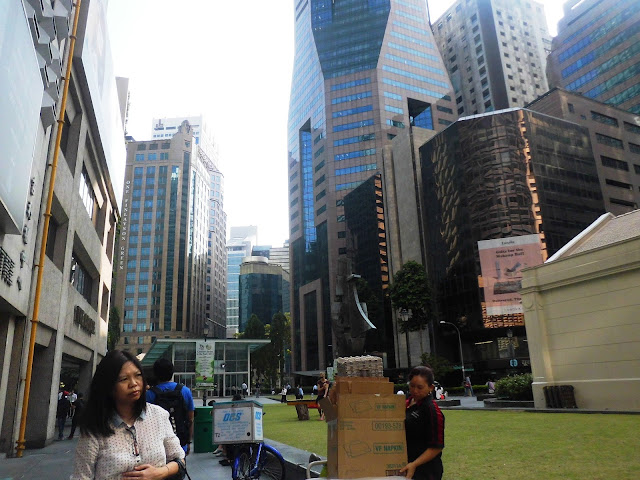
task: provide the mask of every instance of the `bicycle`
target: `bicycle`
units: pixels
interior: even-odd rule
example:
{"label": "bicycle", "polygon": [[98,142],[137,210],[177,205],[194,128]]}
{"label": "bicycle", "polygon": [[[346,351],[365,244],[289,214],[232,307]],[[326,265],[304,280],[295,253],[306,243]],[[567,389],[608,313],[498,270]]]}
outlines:
{"label": "bicycle", "polygon": [[284,458],[277,449],[267,444],[262,442],[248,444],[238,445],[232,468],[232,480],[239,480],[268,479],[271,480],[285,480],[285,465]]}

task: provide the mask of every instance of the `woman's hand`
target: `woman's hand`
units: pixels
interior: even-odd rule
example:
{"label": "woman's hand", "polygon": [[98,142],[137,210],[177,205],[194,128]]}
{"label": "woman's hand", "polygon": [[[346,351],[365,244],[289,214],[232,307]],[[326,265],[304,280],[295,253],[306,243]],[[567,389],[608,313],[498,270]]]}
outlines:
{"label": "woman's hand", "polygon": [[413,478],[415,471],[417,466],[412,462],[411,462],[406,465],[406,466],[401,469],[400,468],[400,473],[405,475],[405,478],[409,479]]}
{"label": "woman's hand", "polygon": [[123,479],[133,479],[154,480],[158,480],[166,478],[169,474],[169,469],[165,466],[159,467],[155,467],[149,464],[143,464],[137,466],[131,471],[123,473],[122,476]]}

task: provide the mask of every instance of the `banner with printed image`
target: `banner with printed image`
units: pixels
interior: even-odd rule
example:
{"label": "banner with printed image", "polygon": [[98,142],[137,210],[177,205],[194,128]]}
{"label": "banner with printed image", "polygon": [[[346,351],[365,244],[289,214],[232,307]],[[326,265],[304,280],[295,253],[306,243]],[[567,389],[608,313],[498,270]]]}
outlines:
{"label": "banner with printed image", "polygon": [[521,297],[518,293],[522,286],[522,269],[543,263],[540,238],[538,234],[528,235],[488,240],[478,242],[481,269],[484,285],[484,292],[487,315],[501,315],[523,313]]}

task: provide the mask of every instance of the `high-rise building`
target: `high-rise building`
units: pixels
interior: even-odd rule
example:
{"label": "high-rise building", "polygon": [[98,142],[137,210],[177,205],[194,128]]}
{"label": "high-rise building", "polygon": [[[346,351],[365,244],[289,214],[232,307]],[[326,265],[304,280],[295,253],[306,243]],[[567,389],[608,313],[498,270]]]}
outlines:
{"label": "high-rise building", "polygon": [[210,177],[206,166],[198,152],[189,123],[185,121],[171,138],[128,143],[122,221],[119,242],[118,270],[116,290],[116,304],[121,307],[123,329],[119,346],[137,353],[146,352],[157,337],[182,338],[200,334],[206,318],[206,285],[208,250]]}
{"label": "high-rise building", "polygon": [[227,259],[227,289],[226,314],[227,338],[233,338],[236,333],[239,333],[239,293],[240,267],[245,257],[251,257],[253,248],[257,242],[257,226],[230,227],[230,236],[226,245]]}
{"label": "high-rise building", "polygon": [[[523,305],[517,292],[521,287],[521,268],[541,263],[560,249],[605,211],[588,129],[572,122],[523,109],[510,109],[461,119],[420,147],[425,231],[424,238],[427,269],[433,290],[434,306],[433,318],[455,324],[461,332],[465,366],[474,369],[475,375],[488,376],[494,372],[527,371],[529,360],[524,326]],[[456,334],[446,335],[445,325],[440,329],[440,338],[450,345],[453,360],[458,360]]]}
{"label": "high-rise building", "polygon": [[[14,1],[2,2],[0,9],[0,55],[3,65],[0,69],[0,243],[0,415],[0,452],[14,457],[21,424],[22,412],[26,414],[23,447],[42,448],[54,440],[58,387],[87,392],[96,366],[106,353],[116,230],[120,215],[125,161],[124,129],[121,114],[125,106],[118,102],[120,93],[112,67],[110,45],[105,29],[97,36],[92,26],[104,25],[107,10],[102,1],[86,0],[81,3],[71,73],[67,78],[68,55],[77,3],[68,0]],[[25,377],[30,366],[32,372],[27,413],[22,410],[26,387]],[[43,240],[49,193],[51,198],[47,241]],[[69,82],[64,115],[61,119],[64,82]],[[37,319],[35,309],[38,274],[41,278]],[[31,340],[34,344],[32,363],[27,360]],[[50,181],[55,170],[55,184],[51,192]],[[61,131],[60,145],[55,144],[59,127]],[[38,259],[44,242],[43,262]]]}
{"label": "high-rise building", "polygon": [[272,263],[265,257],[250,256],[244,259],[240,266],[239,287],[239,331],[243,332],[251,316],[255,314],[263,324],[270,324],[273,317],[277,312],[284,313],[287,306],[283,303],[285,299],[284,290],[289,288],[289,274],[280,265]]}
{"label": "high-rise building", "polygon": [[433,23],[432,27],[437,43],[451,79],[455,94],[456,106],[458,115],[470,115],[513,107],[521,107],[548,90],[545,72],[547,55],[551,45],[551,39],[548,33],[544,9],[541,3],[530,0],[458,0],[439,18]]}
{"label": "high-rise building", "polygon": [[332,324],[337,321],[343,297],[338,276],[338,258],[346,255],[346,233],[343,200],[345,195],[382,167],[384,149],[396,134],[412,124],[439,131],[456,120],[450,82],[429,26],[426,4],[423,0],[388,1],[316,0],[301,2],[291,2],[295,7],[295,53],[288,126],[288,161],[291,258],[291,311],[293,346],[292,370],[314,370],[326,367],[340,353],[336,346]]}
{"label": "high-rise building", "polygon": [[212,321],[211,326],[214,337],[225,338],[224,326],[226,317],[227,280],[226,227],[226,213],[224,209],[224,176],[221,171],[217,145],[208,129],[204,117],[200,116],[188,117],[153,118],[152,139],[169,139],[177,132],[181,124],[186,120],[191,125],[195,144],[199,146],[198,155],[209,173],[210,177],[209,220],[206,301],[206,317]]}
{"label": "high-rise building", "polygon": [[640,3],[636,0],[569,0],[564,5],[564,16],[558,24],[558,34],[553,40],[551,53],[549,57],[548,76],[550,87],[556,86],[579,93],[587,97],[640,115]]}
{"label": "high-rise building", "polygon": [[588,128],[601,186],[606,210],[618,215],[637,209],[640,204],[640,117],[629,112],[615,107],[560,88],[554,88],[528,105],[528,109],[570,121]]}

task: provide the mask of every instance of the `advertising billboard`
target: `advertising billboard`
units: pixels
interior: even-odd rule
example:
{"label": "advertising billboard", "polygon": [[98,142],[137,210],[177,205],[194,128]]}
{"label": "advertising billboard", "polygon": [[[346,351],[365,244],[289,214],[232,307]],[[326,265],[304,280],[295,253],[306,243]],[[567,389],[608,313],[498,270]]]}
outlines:
{"label": "advertising billboard", "polygon": [[0,145],[2,152],[0,159],[0,170],[5,173],[0,174],[0,232],[15,234],[21,233],[24,221],[26,204],[29,191],[31,170],[40,119],[40,111],[43,94],[43,86],[38,63],[27,19],[21,1],[2,1],[0,6],[0,83]]}
{"label": "advertising billboard", "polygon": [[522,286],[522,269],[541,264],[543,259],[539,234],[528,235],[488,240],[478,242],[481,269],[484,285],[484,293],[487,315],[503,315],[519,313],[523,313],[522,301],[519,292]]}

